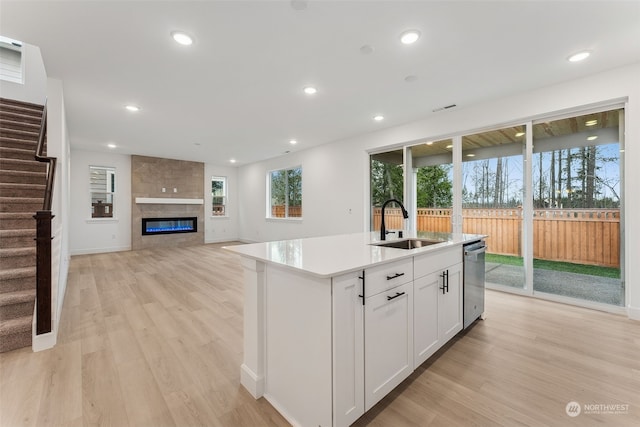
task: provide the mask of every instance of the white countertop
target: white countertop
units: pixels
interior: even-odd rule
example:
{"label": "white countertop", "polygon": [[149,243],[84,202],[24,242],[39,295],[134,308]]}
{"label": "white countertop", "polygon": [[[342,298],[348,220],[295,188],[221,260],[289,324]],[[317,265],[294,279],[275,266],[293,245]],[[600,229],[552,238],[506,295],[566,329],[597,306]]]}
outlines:
{"label": "white countertop", "polygon": [[487,237],[483,235],[456,233],[436,233],[432,232],[404,233],[404,237],[400,239],[392,235],[388,235],[386,242],[415,238],[443,241],[434,245],[409,250],[376,246],[375,243],[382,243],[379,232],[358,233],[278,241],[229,246],[222,248],[227,250],[252,259],[281,266],[323,278],[330,277],[380,264],[435,251],[445,248],[475,241]]}

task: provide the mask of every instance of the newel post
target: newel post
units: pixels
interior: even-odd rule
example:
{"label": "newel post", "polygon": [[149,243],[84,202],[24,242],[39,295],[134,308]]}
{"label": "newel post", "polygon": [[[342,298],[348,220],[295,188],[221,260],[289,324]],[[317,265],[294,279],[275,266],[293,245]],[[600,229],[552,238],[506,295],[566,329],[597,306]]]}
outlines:
{"label": "newel post", "polygon": [[51,332],[52,328],[51,297],[51,242],[52,238],[51,229],[51,223],[54,216],[50,211],[38,211],[34,217],[36,220],[36,289],[36,334],[39,335]]}

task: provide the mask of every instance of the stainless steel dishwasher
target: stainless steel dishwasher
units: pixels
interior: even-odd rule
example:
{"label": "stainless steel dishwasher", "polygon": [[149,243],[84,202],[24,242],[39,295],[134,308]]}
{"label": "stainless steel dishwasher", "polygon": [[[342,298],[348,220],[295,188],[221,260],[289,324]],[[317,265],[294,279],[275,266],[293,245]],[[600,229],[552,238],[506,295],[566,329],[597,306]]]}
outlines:
{"label": "stainless steel dishwasher", "polygon": [[478,317],[483,317],[485,296],[485,258],[486,246],[485,241],[481,240],[463,245],[464,262],[463,287],[464,312],[463,323],[465,329],[473,323]]}

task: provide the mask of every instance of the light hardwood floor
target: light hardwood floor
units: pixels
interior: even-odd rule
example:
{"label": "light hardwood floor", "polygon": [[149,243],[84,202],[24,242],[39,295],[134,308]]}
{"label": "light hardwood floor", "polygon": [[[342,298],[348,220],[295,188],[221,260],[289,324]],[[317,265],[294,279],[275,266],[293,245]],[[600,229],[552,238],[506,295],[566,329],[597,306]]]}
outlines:
{"label": "light hardwood floor", "polygon": [[[286,421],[263,399],[255,400],[238,384],[242,355],[242,287],[239,257],[221,250],[219,245],[206,245],[186,248],[158,249],[72,257],[57,347],[37,354],[26,349],[0,354],[0,426],[287,426]],[[487,318],[461,334],[357,422],[356,426],[566,426],[640,426],[640,324],[620,316],[554,303],[490,291],[487,292]],[[599,405],[629,405],[623,414],[592,413],[569,417],[564,410],[569,401]]]}

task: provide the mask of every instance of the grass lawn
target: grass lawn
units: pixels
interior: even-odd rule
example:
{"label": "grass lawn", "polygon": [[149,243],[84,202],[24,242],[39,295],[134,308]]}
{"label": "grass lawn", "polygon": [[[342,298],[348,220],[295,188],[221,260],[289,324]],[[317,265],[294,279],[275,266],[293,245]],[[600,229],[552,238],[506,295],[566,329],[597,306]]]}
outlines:
{"label": "grass lawn", "polygon": [[[567,272],[611,278],[620,278],[620,269],[618,268],[589,265],[534,259],[533,262],[534,268]],[[523,266],[523,258],[519,257],[493,254],[486,254],[486,262],[503,264],[519,266]]]}

